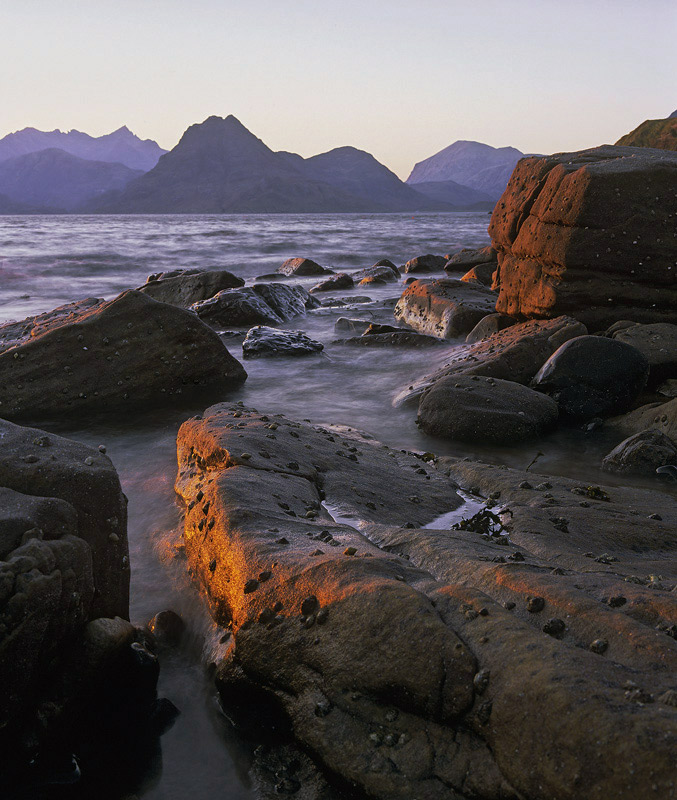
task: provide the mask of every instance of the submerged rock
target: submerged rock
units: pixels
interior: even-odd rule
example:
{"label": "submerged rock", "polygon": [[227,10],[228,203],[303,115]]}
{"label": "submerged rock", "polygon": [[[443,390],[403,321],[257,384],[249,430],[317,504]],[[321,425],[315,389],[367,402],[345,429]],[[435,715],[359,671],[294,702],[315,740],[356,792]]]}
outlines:
{"label": "submerged rock", "polygon": [[649,429],[629,437],[618,445],[603,459],[602,468],[605,472],[654,475],[658,467],[673,464],[677,465],[677,445],[663,433],[654,429]]}
{"label": "submerged rock", "polygon": [[419,407],[418,424],[427,434],[464,441],[508,444],[537,437],[555,425],[558,417],[558,407],[556,402],[550,398],[518,383],[475,376],[454,376],[440,379],[422,395]]}
{"label": "submerged rock", "polygon": [[289,258],[278,268],[278,272],[284,275],[301,277],[327,274],[331,274],[332,270],[323,267],[310,259],[304,258]]}
{"label": "submerged rock", "polygon": [[155,301],[139,292],[127,291],[113,300],[75,311],[66,318],[49,319],[33,327],[28,337],[14,341],[0,353],[0,415],[10,419],[53,419],[84,412],[107,412],[177,403],[194,390],[221,390],[238,385],[246,379],[246,373],[213,331],[188,311]]}
{"label": "submerged rock", "polygon": [[360,336],[339,340],[339,343],[349,345],[365,347],[383,347],[387,346],[408,347],[435,347],[441,344],[442,340],[413,331],[402,329],[396,331],[386,332],[371,333],[367,330]]}
{"label": "submerged rock", "polygon": [[395,317],[421,332],[439,338],[451,338],[466,334],[485,316],[494,311],[496,295],[488,289],[469,283],[446,278],[430,282],[416,281],[407,286],[394,309]]}
{"label": "submerged rock", "polygon": [[535,389],[548,394],[556,400],[563,414],[578,419],[584,419],[621,413],[629,407],[645,386],[649,372],[649,365],[645,356],[632,346],[613,339],[594,336],[580,336],[564,343],[539,370],[532,383]]}
{"label": "submerged rock", "polygon": [[222,290],[244,286],[244,280],[225,270],[176,270],[149,276],[145,285],[139,288],[140,291],[158,301],[188,309],[192,304],[212,297]]}
{"label": "submerged rock", "polygon": [[299,356],[315,354],[323,350],[325,345],[312,339],[302,332],[298,331],[289,331],[263,326],[256,326],[248,331],[247,335],[243,342],[242,347],[244,358],[253,358],[278,355],[287,356]]}

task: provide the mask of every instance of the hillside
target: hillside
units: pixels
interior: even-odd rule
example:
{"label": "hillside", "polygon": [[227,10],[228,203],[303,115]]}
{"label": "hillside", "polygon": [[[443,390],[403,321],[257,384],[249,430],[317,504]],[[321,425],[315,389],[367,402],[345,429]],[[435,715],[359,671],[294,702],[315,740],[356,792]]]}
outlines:
{"label": "hillside", "polygon": [[670,150],[677,150],[677,111],[667,118],[658,120],[646,120],[631,132],[620,138],[616,143],[617,145],[647,147]]}

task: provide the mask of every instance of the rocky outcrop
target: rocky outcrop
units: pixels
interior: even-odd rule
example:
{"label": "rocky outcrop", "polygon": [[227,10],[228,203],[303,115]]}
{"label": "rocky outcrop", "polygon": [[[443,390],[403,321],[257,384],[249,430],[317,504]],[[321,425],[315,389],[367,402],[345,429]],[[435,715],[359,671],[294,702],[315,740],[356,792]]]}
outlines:
{"label": "rocky outcrop", "polygon": [[621,413],[629,409],[646,384],[649,373],[649,364],[645,356],[632,346],[616,340],[595,336],[580,336],[566,342],[553,353],[534,378],[532,385],[539,391],[549,395],[558,403],[561,414],[578,419],[584,419]]}
{"label": "rocky outcrop", "polygon": [[297,316],[305,314],[308,309],[316,308],[321,304],[302,287],[268,283],[258,283],[251,287],[222,291],[210,299],[193,305],[192,309],[197,315],[211,326],[219,328],[259,325],[278,325]]}
{"label": "rocky outcrop", "polygon": [[140,291],[158,301],[188,309],[192,304],[212,297],[222,290],[244,286],[245,281],[226,270],[213,270],[185,269],[150,275],[145,285],[139,288]]}
{"label": "rocky outcrop", "polygon": [[612,333],[613,338],[632,346],[641,352],[647,359],[650,367],[649,380],[650,385],[655,386],[665,380],[677,377],[677,324],[659,323],[650,325],[631,325]]}
{"label": "rocky outcrop", "polygon": [[642,432],[648,429],[657,430],[669,437],[673,441],[677,442],[677,398],[664,403],[651,403],[640,407],[626,414],[605,421],[605,427],[618,432],[626,436]]}
{"label": "rocky outcrop", "polygon": [[9,339],[4,328],[0,328],[0,342],[4,343],[0,355],[0,415],[10,419],[52,419],[85,412],[106,412],[178,403],[193,391],[220,390],[238,385],[246,379],[246,371],[230,354],[216,334],[190,312],[154,300],[137,291],[129,291],[108,302],[75,304],[23,323],[23,333],[17,338],[16,325],[11,326]]}
{"label": "rocky outcrop", "polygon": [[460,346],[454,349],[451,358],[447,355],[428,365],[436,368],[432,372],[416,380],[397,395],[394,401],[396,405],[419,399],[422,393],[439,379],[452,375],[477,375],[528,384],[543,364],[565,341],[588,333],[583,325],[568,317],[561,317],[553,320],[531,321],[514,325],[477,342]]}
{"label": "rocky outcrop", "polygon": [[406,262],[404,268],[404,273],[423,273],[438,272],[444,269],[447,259],[443,256],[428,254],[416,257]]}
{"label": "rocky outcrop", "polygon": [[420,332],[443,339],[455,337],[466,334],[486,315],[494,311],[496,296],[491,290],[472,284],[450,279],[442,279],[434,281],[415,281],[407,286],[394,309],[395,317]]}
{"label": "rocky outcrop", "polygon": [[297,257],[288,259],[278,268],[278,272],[286,276],[291,276],[302,277],[329,274],[331,274],[333,270],[323,267],[310,259]]}
{"label": "rocky outcrop", "polygon": [[482,442],[504,445],[537,437],[555,425],[558,417],[558,407],[556,402],[550,398],[518,383],[490,378],[463,375],[442,378],[423,394],[419,405],[418,424],[427,434],[461,441]]}
{"label": "rocky outcrop", "polygon": [[242,345],[243,358],[254,358],[270,356],[298,356],[311,355],[324,350],[323,344],[312,339],[300,331],[287,331],[264,326],[256,326],[248,331]]}
{"label": "rocky outcrop", "polygon": [[647,147],[677,151],[677,120],[674,112],[667,119],[646,120],[635,129],[618,140],[617,145],[632,147]]}
{"label": "rocky outcrop", "polygon": [[602,469],[607,472],[626,474],[642,474],[652,476],[656,474],[656,468],[670,464],[677,464],[677,447],[674,442],[658,430],[650,429],[634,435],[625,440],[618,445],[603,459]]}
{"label": "rocky outcrop", "polygon": [[504,315],[496,313],[497,314],[490,314],[482,318],[466,337],[466,343],[471,344],[480,341],[513,325],[517,322],[514,318]]}
{"label": "rocky outcrop", "polygon": [[[205,589],[215,621],[224,629],[215,676],[225,703],[246,693],[250,707],[263,703],[287,720],[296,739],[328,772],[373,798],[447,800],[464,797],[583,800],[606,797],[629,800],[646,787],[657,797],[674,795],[675,708],[672,699],[677,647],[667,631],[676,610],[669,591],[677,578],[668,562],[659,586],[639,576],[655,573],[655,559],[675,549],[676,502],[653,493],[584,486],[563,479],[530,489],[537,475],[464,462],[439,463],[443,470],[345,429],[320,429],[222,404],[185,423],[179,433],[177,491],[186,507],[185,542],[190,567]],[[444,469],[475,495],[502,499],[513,515],[495,509],[499,529],[460,511],[461,529],[450,532],[447,513],[459,505],[453,482],[445,482]],[[659,503],[663,520],[647,519]]]}
{"label": "rocky outcrop", "polygon": [[673,234],[677,205],[674,187],[677,180],[677,154],[660,150],[606,146],[585,151],[522,159],[516,167],[504,193],[493,212],[489,228],[493,246],[499,251],[499,266],[494,285],[499,291],[497,311],[511,315],[526,317],[552,317],[568,313],[597,330],[620,318],[642,322],[674,322],[677,317],[676,246]]}
{"label": "rocky outcrop", "polygon": [[353,287],[354,283],[353,277],[345,273],[338,273],[327,278],[314,285],[310,290],[311,293],[315,293],[338,290],[341,289],[348,289]]}
{"label": "rocky outcrop", "polygon": [[489,262],[491,263],[480,264],[472,268],[461,277],[461,281],[475,283],[483,286],[492,287],[495,272],[497,268],[496,262]]}

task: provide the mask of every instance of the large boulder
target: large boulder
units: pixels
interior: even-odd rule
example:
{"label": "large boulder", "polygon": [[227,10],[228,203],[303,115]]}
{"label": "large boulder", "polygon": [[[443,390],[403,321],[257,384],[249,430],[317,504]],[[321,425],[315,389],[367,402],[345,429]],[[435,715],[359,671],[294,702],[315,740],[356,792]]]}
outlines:
{"label": "large boulder", "polygon": [[151,275],[144,286],[140,287],[140,291],[158,301],[188,309],[192,304],[212,297],[222,290],[244,286],[244,280],[225,270],[175,270],[170,272]]}
{"label": "large boulder", "polygon": [[248,359],[269,356],[300,356],[316,354],[324,349],[323,344],[312,339],[300,331],[287,331],[265,326],[255,326],[248,331],[242,345],[243,357]]}
{"label": "large boulder", "polygon": [[307,311],[320,306],[320,301],[313,297],[304,287],[297,285],[285,285],[261,283],[253,286],[254,292],[264,300],[283,321],[289,320],[296,316],[305,315]]}
{"label": "large boulder", "polygon": [[477,266],[487,264],[496,264],[497,260],[497,252],[491,245],[478,249],[464,248],[453,255],[448,259],[445,265],[445,270],[449,272],[465,272]]}
{"label": "large boulder", "polygon": [[627,410],[646,385],[649,372],[649,364],[645,356],[632,346],[616,340],[597,336],[581,336],[565,342],[539,370],[532,383],[533,387],[553,397],[564,415],[577,419],[584,419],[621,413]]}
{"label": "large boulder", "polygon": [[513,325],[517,322],[514,318],[504,315],[496,313],[490,314],[482,318],[466,337],[466,343],[471,344],[480,341]]}
{"label": "large boulder", "polygon": [[496,294],[485,287],[447,278],[427,282],[416,280],[407,286],[394,309],[395,317],[421,332],[441,339],[457,337],[466,334],[485,316],[495,310]]}
{"label": "large boulder", "polygon": [[651,385],[656,385],[667,379],[677,377],[677,324],[662,323],[647,325],[633,325],[613,332],[613,338],[632,346],[644,354],[648,361],[650,368],[649,381]]}
{"label": "large boulder", "polygon": [[308,309],[318,307],[319,303],[304,287],[266,283],[262,283],[249,287],[222,291],[210,299],[194,304],[191,309],[202,319],[213,327],[238,327],[256,325],[278,325],[299,315],[304,315]]}
{"label": "large boulder", "polygon": [[447,263],[447,259],[443,256],[427,254],[413,258],[405,263],[404,268],[404,273],[426,273],[442,271]]}
{"label": "large boulder", "polygon": [[329,274],[333,271],[331,269],[325,268],[310,259],[297,257],[288,259],[278,268],[278,272],[286,276],[291,276],[302,277]]}
{"label": "large boulder", "polygon": [[0,352],[0,415],[10,419],[53,419],[89,411],[114,411],[178,403],[182,396],[197,390],[217,391],[238,385],[246,379],[246,372],[213,331],[188,311],[158,302],[137,291],[127,291],[113,300],[74,310],[66,317],[57,316],[34,325],[27,336],[8,342]]}
{"label": "large boulder", "polygon": [[677,442],[677,397],[663,403],[657,402],[644,405],[626,414],[615,417],[605,422],[605,427],[627,436],[638,433],[648,429],[657,430],[669,437],[673,441]]}
{"label": "large boulder", "polygon": [[439,363],[428,365],[436,367],[432,372],[414,381],[397,395],[394,401],[396,405],[418,399],[424,391],[439,379],[447,376],[460,374],[479,375],[528,384],[543,364],[564,342],[587,333],[586,327],[569,317],[561,317],[553,320],[531,321],[514,325],[477,342],[460,346],[453,350],[450,358],[448,354],[439,359]]}
{"label": "large boulder", "polygon": [[550,398],[518,383],[475,376],[455,376],[440,379],[423,394],[419,405],[418,424],[427,434],[463,441],[496,444],[509,444],[537,437],[555,425],[559,414],[557,403]]}
{"label": "large boulder", "polygon": [[[673,685],[677,643],[660,629],[675,611],[669,590],[677,577],[670,561],[659,588],[621,579],[656,572],[655,558],[676,550],[677,504],[656,494],[599,488],[589,493],[572,481],[554,480],[549,492],[526,489],[533,475],[459,461],[443,465],[467,490],[510,504],[501,518],[510,533],[490,534],[459,508],[460,530],[448,531],[456,499],[455,485],[431,464],[386,447],[351,430],[315,428],[235,406],[218,405],[184,424],[179,433],[177,491],[186,509],[184,540],[190,569],[203,588],[223,642],[214,654],[217,684],[225,705],[245,699],[247,710],[286,721],[299,744],[343,784],[378,800],[481,798],[564,798],[633,800],[648,785],[658,798],[674,789],[675,710]],[[582,554],[591,547],[606,555],[598,564]],[[646,519],[659,501],[664,520]],[[620,560],[611,564],[611,548]]]}
{"label": "large boulder", "polygon": [[499,253],[499,265],[494,284],[499,291],[497,310],[506,314],[525,317],[552,317],[568,313],[597,330],[620,318],[642,322],[674,322],[677,314],[677,241],[673,235],[677,210],[677,153],[652,149],[605,146],[585,151],[522,159],[516,166],[506,190],[496,206],[489,227],[492,243]]}
{"label": "large boulder", "polygon": [[636,474],[655,475],[656,468],[670,464],[677,464],[677,447],[673,441],[656,429],[648,429],[626,439],[618,445],[603,459],[602,466],[603,471],[624,474]]}

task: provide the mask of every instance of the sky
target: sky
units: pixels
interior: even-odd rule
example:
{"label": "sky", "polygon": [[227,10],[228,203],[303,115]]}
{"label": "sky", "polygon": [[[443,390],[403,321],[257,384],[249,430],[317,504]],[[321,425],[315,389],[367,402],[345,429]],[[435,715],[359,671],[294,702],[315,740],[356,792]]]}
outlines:
{"label": "sky", "polygon": [[478,140],[497,147],[511,145],[525,152],[547,153],[612,143],[646,119],[667,117],[677,106],[677,0],[405,0],[4,0],[0,0],[0,135],[29,126],[45,130],[74,128],[99,136],[125,124],[138,135],[171,149],[190,124],[231,113],[275,150],[291,150],[306,157],[346,144],[367,150],[405,179],[414,164],[459,139]]}

